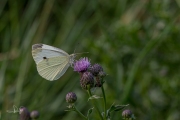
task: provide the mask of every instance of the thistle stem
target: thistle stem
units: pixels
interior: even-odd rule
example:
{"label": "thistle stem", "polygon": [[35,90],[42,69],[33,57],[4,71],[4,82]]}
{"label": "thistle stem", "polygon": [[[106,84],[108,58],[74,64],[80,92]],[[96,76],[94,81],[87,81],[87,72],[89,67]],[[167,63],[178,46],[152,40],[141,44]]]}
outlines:
{"label": "thistle stem", "polygon": [[[103,118],[96,104],[95,103],[94,99],[92,99],[92,103],[94,106],[99,115],[101,119],[102,120],[103,120]],[[92,94],[89,88],[87,91],[90,98],[92,95]]]}
{"label": "thistle stem", "polygon": [[104,116],[105,120],[106,120],[107,114],[106,110],[107,112],[106,102],[106,98],[104,88],[102,83],[101,89],[103,94],[104,106],[104,114],[105,112]]}
{"label": "thistle stem", "polygon": [[74,106],[73,106],[76,112],[83,118],[85,119],[83,120],[88,120],[86,116],[85,116]]}

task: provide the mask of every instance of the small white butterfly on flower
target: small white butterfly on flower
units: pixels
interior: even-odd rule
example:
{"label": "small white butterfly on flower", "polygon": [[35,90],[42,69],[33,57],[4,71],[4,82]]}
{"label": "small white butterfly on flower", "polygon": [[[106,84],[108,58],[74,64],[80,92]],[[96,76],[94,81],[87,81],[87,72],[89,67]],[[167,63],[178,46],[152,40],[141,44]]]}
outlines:
{"label": "small white butterfly on flower", "polygon": [[32,55],[35,62],[37,66],[37,70],[40,75],[44,78],[51,81],[59,79],[66,71],[69,67],[71,65],[72,67],[74,60],[74,59],[76,55],[74,54],[69,55],[69,54],[62,50],[58,48],[51,46],[43,44],[36,44],[32,45]]}

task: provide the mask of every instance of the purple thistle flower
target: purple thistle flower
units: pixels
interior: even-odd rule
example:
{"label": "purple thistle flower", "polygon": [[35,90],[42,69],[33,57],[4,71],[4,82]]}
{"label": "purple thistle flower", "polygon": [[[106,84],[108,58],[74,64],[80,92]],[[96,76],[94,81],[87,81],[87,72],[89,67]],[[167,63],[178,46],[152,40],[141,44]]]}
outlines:
{"label": "purple thistle flower", "polygon": [[82,58],[74,63],[74,71],[81,72],[82,73],[88,70],[89,66],[90,66],[90,62],[87,57],[83,57],[85,58]]}

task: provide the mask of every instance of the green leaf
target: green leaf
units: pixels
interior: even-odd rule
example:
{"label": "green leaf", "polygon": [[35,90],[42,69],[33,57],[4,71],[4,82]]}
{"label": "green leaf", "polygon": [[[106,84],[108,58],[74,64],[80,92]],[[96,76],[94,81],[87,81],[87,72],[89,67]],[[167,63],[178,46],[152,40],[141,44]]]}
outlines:
{"label": "green leaf", "polygon": [[114,111],[119,111],[123,109],[129,105],[129,104],[125,105],[113,105],[109,108],[111,109],[107,109],[110,110],[108,112],[110,113]]}
{"label": "green leaf", "polygon": [[89,118],[90,114],[91,114],[93,109],[94,109],[94,107],[89,109],[87,114],[87,118]]}
{"label": "green leaf", "polygon": [[66,107],[69,109],[64,111],[75,111],[75,109],[73,105],[69,105]]}
{"label": "green leaf", "polygon": [[123,109],[129,105],[130,104],[124,105],[114,105],[114,102],[109,109],[107,111],[107,119],[110,120],[110,113],[114,111],[119,111]]}
{"label": "green leaf", "polygon": [[110,113],[114,111],[119,111],[123,109],[129,105],[130,104],[124,105],[114,105],[114,102],[109,109],[107,111],[107,117],[110,118]]}
{"label": "green leaf", "polygon": [[73,104],[70,104],[66,107],[69,109],[74,109],[74,108]]}
{"label": "green leaf", "polygon": [[88,101],[91,99],[98,99],[102,98],[102,97],[95,95],[94,95],[90,97],[89,96]]}
{"label": "green leaf", "polygon": [[70,110],[65,110],[65,111],[69,112],[72,111],[76,111],[73,109],[68,109]]}
{"label": "green leaf", "polygon": [[123,109],[129,105],[116,105],[114,111],[119,111]]}

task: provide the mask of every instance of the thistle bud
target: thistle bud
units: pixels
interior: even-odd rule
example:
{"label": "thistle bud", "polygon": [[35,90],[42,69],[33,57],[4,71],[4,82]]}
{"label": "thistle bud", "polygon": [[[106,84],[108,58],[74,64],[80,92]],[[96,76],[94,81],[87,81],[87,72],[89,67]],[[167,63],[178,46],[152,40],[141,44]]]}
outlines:
{"label": "thistle bud", "polygon": [[98,64],[94,64],[90,69],[91,72],[94,76],[98,76],[101,71],[103,71],[103,68]]}
{"label": "thistle bud", "polygon": [[126,119],[132,119],[133,120],[135,118],[132,112],[130,111],[132,110],[124,110],[122,113],[123,118]]}
{"label": "thistle bud", "polygon": [[90,67],[90,70],[92,74],[96,77],[95,82],[95,87],[101,87],[104,82],[103,79],[106,75],[106,73],[104,72],[102,67],[98,64],[94,64],[94,65]]}
{"label": "thistle bud", "polygon": [[30,113],[26,107],[20,107],[19,112],[20,116],[20,120],[30,120]]}
{"label": "thistle bud", "polygon": [[81,77],[80,83],[82,88],[87,90],[93,87],[94,87],[94,77],[92,73],[90,72],[84,72]]}
{"label": "thistle bud", "polygon": [[66,96],[66,102],[69,103],[75,103],[77,99],[77,97],[75,93],[71,92],[69,92]]}
{"label": "thistle bud", "polygon": [[33,119],[35,119],[39,118],[40,115],[38,111],[35,110],[30,113],[30,117]]}

